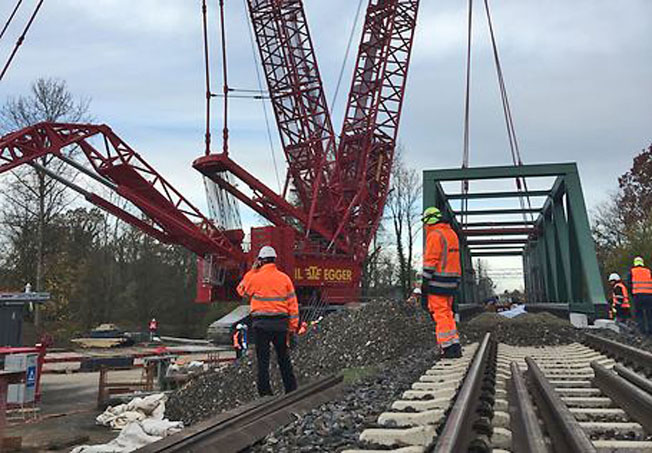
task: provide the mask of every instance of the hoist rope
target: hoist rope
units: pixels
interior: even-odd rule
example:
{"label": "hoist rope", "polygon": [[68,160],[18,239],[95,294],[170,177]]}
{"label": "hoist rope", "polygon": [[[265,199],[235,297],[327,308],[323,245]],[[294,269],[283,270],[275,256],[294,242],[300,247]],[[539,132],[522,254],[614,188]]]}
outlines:
{"label": "hoist rope", "polygon": [[224,6],[224,0],[219,0],[220,18],[221,43],[222,59],[223,87],[223,140],[222,147],[224,155],[228,155],[228,143],[229,139],[228,118],[228,105],[229,98],[228,77],[227,54],[226,29]]}
{"label": "hoist rope", "polygon": [[212,96],[210,82],[210,72],[209,49],[208,37],[207,14],[207,9],[206,0],[202,0],[202,13],[203,35],[204,49],[205,71],[205,79],[206,89],[205,93],[206,99],[206,109],[205,142],[205,154],[210,155],[211,137],[210,127],[211,107],[211,98]]}
{"label": "hoist rope", "polygon": [[347,62],[349,57],[359,18],[361,13],[364,0],[359,0],[356,13],[351,27],[345,52],[341,67],[339,73],[335,90],[332,98],[331,105],[331,112],[335,112],[335,107],[346,67]]}
{"label": "hoist rope", "polygon": [[45,0],[40,0],[31,16],[22,33],[18,39],[11,54],[10,55],[0,75],[0,81],[3,79],[15,56],[19,48],[23,43],[25,38],[39,11],[44,1]]}
{"label": "hoist rope", "polygon": [[[523,166],[518,141],[516,134],[507,90],[505,82],[496,39],[490,10],[488,0],[484,0],[485,9],[492,46],[494,59],[497,75],[503,109],[512,159],[514,166]],[[520,192],[524,190],[528,208],[532,208],[531,200],[528,192],[527,183],[524,177],[520,177],[515,179],[518,192]],[[522,195],[519,199],[522,210],[526,206]],[[527,221],[527,216],[525,212],[523,214],[524,221]],[[533,220],[532,213],[529,213],[530,220]]]}
{"label": "hoist rope", "polygon": [[[463,143],[463,157],[462,168],[468,168],[470,156],[470,109],[472,54],[472,40],[473,24],[472,20],[473,4],[473,0],[468,0],[467,44],[466,63],[465,105],[464,110]],[[468,210],[468,203],[469,181],[464,179],[461,183],[463,196],[461,202],[461,223],[463,227],[466,223],[466,217],[464,213]]]}
{"label": "hoist rope", "polygon": [[[279,191],[281,193],[282,188],[276,156],[267,107],[265,100],[263,98],[261,102],[266,128],[270,152],[272,159],[276,179]],[[247,27],[249,34],[251,51],[252,53],[259,92],[264,93],[264,91],[255,45],[255,40],[252,28],[253,27],[248,25]],[[246,15],[249,9],[248,8],[247,0],[243,0]]]}
{"label": "hoist rope", "polygon": [[24,0],[18,0],[18,1],[11,14],[10,15],[3,28],[0,32],[0,41],[8,28],[13,20],[23,1]]}

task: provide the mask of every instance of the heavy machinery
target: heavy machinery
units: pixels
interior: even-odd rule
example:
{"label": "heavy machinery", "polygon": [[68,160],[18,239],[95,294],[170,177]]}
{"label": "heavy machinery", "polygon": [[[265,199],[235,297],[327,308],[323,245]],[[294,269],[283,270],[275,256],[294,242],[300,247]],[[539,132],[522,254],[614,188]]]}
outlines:
{"label": "heavy machinery", "polygon": [[[205,216],[106,125],[41,123],[7,135],[0,140],[0,174],[24,164],[43,172],[81,194],[89,201],[162,242],[184,246],[199,256],[197,303],[208,303],[235,297],[234,287],[262,245],[274,245],[279,255],[278,265],[292,276],[301,301],[316,296],[330,303],[343,303],[359,297],[362,268],[369,246],[380,221],[387,195],[420,0],[369,0],[343,124],[339,138],[334,131],[304,10],[302,0],[247,0],[249,14],[288,168],[284,189],[280,194],[270,189],[231,158],[226,147],[219,153],[208,152],[193,163],[193,167],[219,187],[269,221],[271,226],[252,228],[250,247],[244,247],[245,232],[215,224]],[[61,177],[39,164],[39,157],[54,155],[100,185],[109,189],[138,208],[141,215],[134,215],[114,202]],[[84,165],[65,152],[76,146],[87,161]]]}

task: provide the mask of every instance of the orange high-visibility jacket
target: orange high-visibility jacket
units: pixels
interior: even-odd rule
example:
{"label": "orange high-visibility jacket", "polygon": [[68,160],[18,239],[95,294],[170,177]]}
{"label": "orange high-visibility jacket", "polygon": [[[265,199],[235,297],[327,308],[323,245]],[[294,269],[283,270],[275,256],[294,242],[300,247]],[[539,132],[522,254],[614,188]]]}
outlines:
{"label": "orange high-visibility jacket", "polygon": [[246,272],[241,281],[237,286],[236,288],[236,292],[237,292],[239,296],[248,298],[250,295],[246,293],[246,287],[251,276],[255,274],[258,270],[253,268]]}
{"label": "orange high-visibility jacket", "polygon": [[631,276],[632,294],[652,294],[652,272],[646,267],[636,266],[631,269]]}
{"label": "orange high-visibility jacket", "polygon": [[288,318],[288,324],[289,330],[294,332],[298,331],[299,317],[298,302],[293,284],[289,276],[277,269],[276,265],[271,263],[264,265],[254,273],[252,273],[245,284],[244,293],[251,297],[251,315],[254,317],[277,317],[282,316]]}
{"label": "orange high-visibility jacket", "polygon": [[440,222],[434,225],[426,225],[425,229],[426,235],[426,243],[423,258],[423,269],[422,273],[424,280],[428,281],[427,289],[430,294],[449,295],[455,294],[459,286],[461,275],[461,268],[459,244],[458,236],[449,224]]}
{"label": "orange high-visibility jacket", "polygon": [[627,288],[625,284],[621,282],[619,282],[614,285],[612,295],[612,301],[614,306],[619,305],[623,308],[630,308],[629,293]]}

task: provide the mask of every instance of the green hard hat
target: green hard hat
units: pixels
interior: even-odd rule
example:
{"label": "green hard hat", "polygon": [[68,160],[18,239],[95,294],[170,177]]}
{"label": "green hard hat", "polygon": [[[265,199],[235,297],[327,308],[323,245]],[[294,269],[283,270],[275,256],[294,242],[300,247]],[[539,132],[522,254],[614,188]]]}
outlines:
{"label": "green hard hat", "polygon": [[429,207],[424,210],[422,219],[423,223],[428,225],[435,224],[440,221],[442,217],[442,213],[438,208],[434,207]]}
{"label": "green hard hat", "polygon": [[633,262],[634,266],[644,266],[644,260],[642,257],[638,256],[636,257],[635,257]]}

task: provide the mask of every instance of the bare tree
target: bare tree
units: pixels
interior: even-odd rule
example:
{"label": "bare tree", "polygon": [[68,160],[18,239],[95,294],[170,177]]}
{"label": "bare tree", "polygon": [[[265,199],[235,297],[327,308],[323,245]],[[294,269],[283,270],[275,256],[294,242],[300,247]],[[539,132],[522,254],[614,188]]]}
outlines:
{"label": "bare tree", "polygon": [[[36,261],[34,270],[35,288],[38,292],[44,290],[45,262],[45,231],[52,219],[63,211],[71,203],[71,197],[64,187],[47,177],[43,171],[26,166],[12,171],[3,191],[2,221],[6,228],[16,233],[23,229],[36,227],[35,248]],[[28,95],[9,98],[0,109],[0,128],[3,134],[41,122],[76,122],[89,121],[88,113],[90,101],[86,99],[75,99],[69,90],[65,81],[48,78],[40,78],[32,84]],[[70,179],[74,179],[74,174],[66,164],[51,154],[37,159],[39,165]],[[76,151],[72,149],[67,151],[71,154]],[[35,323],[39,322],[37,313]]]}
{"label": "bare tree", "polygon": [[420,176],[416,170],[408,168],[403,159],[400,147],[394,161],[390,191],[387,202],[387,209],[391,219],[393,227],[399,267],[399,283],[404,297],[408,297],[411,291],[414,279],[413,263],[414,249],[414,241],[420,227],[420,203],[422,188]]}

